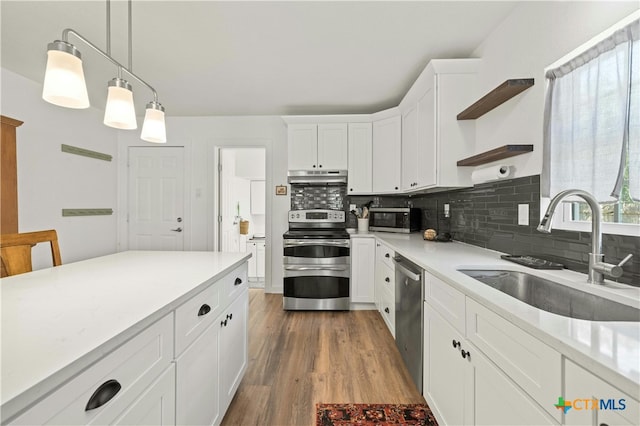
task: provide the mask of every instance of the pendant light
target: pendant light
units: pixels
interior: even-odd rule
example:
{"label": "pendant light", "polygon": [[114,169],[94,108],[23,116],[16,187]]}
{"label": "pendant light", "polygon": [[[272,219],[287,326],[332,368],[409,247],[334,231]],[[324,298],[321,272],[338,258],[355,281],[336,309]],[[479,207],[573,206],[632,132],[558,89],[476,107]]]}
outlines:
{"label": "pendant light", "polygon": [[83,109],[90,107],[84,75],[80,51],[71,44],[65,41],[57,40],[48,45],[48,57],[42,95],[43,99],[50,103],[67,108]]}
{"label": "pendant light", "polygon": [[123,72],[148,88],[153,93],[153,100],[147,104],[141,139],[156,143],[166,143],[165,109],[158,101],[157,93],[154,88],[132,71],[131,36],[132,32],[131,7],[132,1],[128,0],[129,34],[129,67],[125,67],[113,58],[110,53],[110,0],[107,0],[107,54],[73,29],[66,28],[62,34],[62,40],[57,40],[48,45],[48,58],[42,96],[45,101],[60,106],[70,108],[89,108],[89,103],[82,65],[81,55],[78,49],[68,41],[69,35],[74,36],[115,65],[118,71],[118,76],[108,82],[108,95],[104,118],[104,125],[120,129],[137,129],[137,124],[131,84],[121,76]]}
{"label": "pendant light", "polygon": [[108,94],[104,118],[104,124],[111,127],[129,130],[137,128],[137,123],[133,99],[132,85],[123,79],[118,77],[108,81]]}
{"label": "pendant light", "polygon": [[146,105],[146,112],[141,134],[141,139],[149,142],[158,143],[166,143],[165,109],[160,103],[153,101]]}

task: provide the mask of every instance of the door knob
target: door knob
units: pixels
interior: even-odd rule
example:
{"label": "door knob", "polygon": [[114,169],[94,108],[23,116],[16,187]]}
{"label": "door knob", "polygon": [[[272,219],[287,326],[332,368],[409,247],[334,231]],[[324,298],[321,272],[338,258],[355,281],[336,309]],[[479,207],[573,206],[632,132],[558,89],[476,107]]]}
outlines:
{"label": "door knob", "polygon": [[178,232],[182,232],[182,228],[180,227],[179,227],[175,229],[171,229],[171,231]]}

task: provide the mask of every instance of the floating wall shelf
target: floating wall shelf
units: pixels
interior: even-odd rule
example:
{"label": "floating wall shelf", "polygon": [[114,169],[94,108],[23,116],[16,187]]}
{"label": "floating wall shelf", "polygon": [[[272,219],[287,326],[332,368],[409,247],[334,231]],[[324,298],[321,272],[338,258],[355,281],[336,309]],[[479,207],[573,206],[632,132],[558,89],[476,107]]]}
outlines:
{"label": "floating wall shelf", "polygon": [[462,112],[457,115],[457,120],[465,120],[476,119],[523,91],[534,85],[534,78],[528,79],[511,79],[507,80],[470,106]]}
{"label": "floating wall shelf", "polygon": [[504,145],[504,146],[458,161],[456,166],[476,166],[502,159],[522,154],[533,151],[533,145]]}

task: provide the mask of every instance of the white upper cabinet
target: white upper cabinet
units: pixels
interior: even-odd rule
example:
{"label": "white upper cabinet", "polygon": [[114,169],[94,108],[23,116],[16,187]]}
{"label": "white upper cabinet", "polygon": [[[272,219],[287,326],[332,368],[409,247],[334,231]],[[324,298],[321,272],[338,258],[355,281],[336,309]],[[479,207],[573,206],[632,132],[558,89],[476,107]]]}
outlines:
{"label": "white upper cabinet", "polygon": [[411,190],[417,185],[417,172],[418,168],[417,151],[417,107],[413,106],[402,115],[402,166],[402,191]]}
{"label": "white upper cabinet", "polygon": [[336,124],[318,124],[317,164],[320,169],[347,170],[348,164],[347,123],[338,123]]}
{"label": "white upper cabinet", "polygon": [[306,125],[308,124],[290,124],[288,127],[288,166],[289,170],[302,170],[315,169],[317,166],[317,147],[318,137],[316,124]]}
{"label": "white upper cabinet", "polygon": [[402,124],[401,117],[399,114],[388,118],[377,120],[373,122],[373,175],[372,184],[374,193],[396,193],[400,191],[401,187],[401,146]]}
{"label": "white upper cabinet", "polygon": [[446,60],[432,60],[418,78],[401,103],[399,107],[403,114],[402,161],[403,191],[410,191],[440,187],[456,187],[471,186],[470,171],[456,165],[457,160],[473,154],[475,139],[475,128],[472,122],[458,121],[456,117],[459,112],[474,99],[475,74],[479,59],[448,59]]}
{"label": "white upper cabinet", "polygon": [[347,155],[348,151],[347,140],[347,123],[331,123],[327,124],[288,124],[288,170],[346,170],[348,166]]}
{"label": "white upper cabinet", "polygon": [[348,194],[370,194],[372,191],[372,168],[373,156],[372,133],[372,123],[350,123],[348,126]]}

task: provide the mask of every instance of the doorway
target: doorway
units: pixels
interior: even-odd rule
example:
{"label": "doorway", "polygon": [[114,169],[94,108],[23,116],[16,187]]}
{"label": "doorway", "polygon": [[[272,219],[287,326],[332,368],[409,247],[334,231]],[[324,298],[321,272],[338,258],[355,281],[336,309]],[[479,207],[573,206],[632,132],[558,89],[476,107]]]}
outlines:
{"label": "doorway", "polygon": [[128,247],[132,250],[184,250],[184,229],[186,225],[184,221],[184,147],[129,147],[128,194]]}
{"label": "doorway", "polygon": [[219,211],[218,221],[219,229],[218,250],[229,252],[251,252],[252,256],[248,263],[248,276],[250,288],[265,288],[266,254],[268,249],[266,241],[266,149],[262,147],[220,147],[218,154]]}

